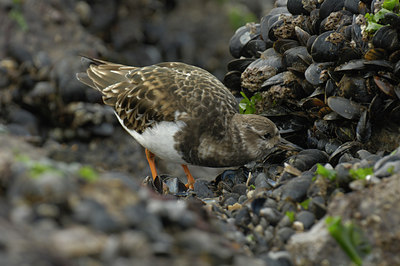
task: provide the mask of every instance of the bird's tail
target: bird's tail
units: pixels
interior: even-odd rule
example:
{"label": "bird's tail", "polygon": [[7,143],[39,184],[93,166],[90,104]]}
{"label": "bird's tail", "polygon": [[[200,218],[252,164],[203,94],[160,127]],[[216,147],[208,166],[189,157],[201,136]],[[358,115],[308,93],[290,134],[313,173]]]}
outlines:
{"label": "bird's tail", "polygon": [[115,104],[116,98],[119,92],[127,87],[129,82],[125,76],[132,70],[136,67],[131,67],[102,60],[83,56],[81,60],[83,64],[88,65],[86,72],[77,73],[76,78],[81,82],[99,91],[103,94],[103,99],[106,104],[111,105]]}

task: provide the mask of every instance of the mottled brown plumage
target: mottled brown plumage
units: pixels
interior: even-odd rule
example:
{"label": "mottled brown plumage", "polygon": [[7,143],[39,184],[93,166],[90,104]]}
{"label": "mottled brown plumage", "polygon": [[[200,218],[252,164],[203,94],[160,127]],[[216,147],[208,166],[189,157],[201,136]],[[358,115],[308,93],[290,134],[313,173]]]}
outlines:
{"label": "mottled brown plumage", "polygon": [[[238,113],[238,103],[228,89],[216,78],[208,72],[200,68],[177,62],[164,63],[143,67],[131,67],[90,58],[91,64],[85,73],[77,73],[77,78],[82,82],[100,91],[103,95],[104,103],[113,107],[122,124],[140,143],[157,156],[184,164],[189,164],[212,167],[222,167],[239,166],[261,158],[280,141],[279,133],[275,125],[267,118],[257,115],[243,115]],[[171,148],[163,149],[153,143],[166,141],[155,137],[164,134],[161,130],[167,130],[167,134],[171,133],[171,140]],[[173,149],[179,158],[175,157],[169,151]]]}

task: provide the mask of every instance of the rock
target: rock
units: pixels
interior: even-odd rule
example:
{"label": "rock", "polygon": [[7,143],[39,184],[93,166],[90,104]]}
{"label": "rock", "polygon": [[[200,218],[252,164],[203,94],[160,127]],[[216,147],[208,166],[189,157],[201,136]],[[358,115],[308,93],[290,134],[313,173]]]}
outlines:
{"label": "rock", "polygon": [[79,257],[100,254],[105,246],[107,237],[105,235],[90,230],[85,227],[79,226],[61,230],[57,232],[50,236],[49,240],[55,248],[59,251],[61,255],[67,258]]}
{"label": "rock", "polygon": [[275,209],[267,207],[265,207],[261,209],[260,210],[259,214],[262,218],[263,216],[271,225],[275,225],[279,222],[282,217],[282,214],[278,211]]}
{"label": "rock", "polygon": [[309,229],[314,224],[315,220],[315,216],[312,212],[306,211],[302,211],[296,214],[296,220],[302,223],[305,229]]}
{"label": "rock", "polygon": [[305,172],[300,176],[292,179],[273,191],[273,195],[284,200],[286,199],[290,199],[297,202],[300,202],[304,200],[306,195],[307,195],[307,190],[309,187],[311,183],[311,181],[314,175],[312,172]]}
{"label": "rock", "polygon": [[[398,222],[400,219],[400,213],[395,211],[387,211],[397,209],[398,202],[400,201],[400,175],[398,174],[385,179],[380,183],[375,185],[368,189],[363,190],[337,197],[328,205],[328,216],[340,217],[343,222],[350,221],[355,224],[359,228],[371,247],[371,251],[363,260],[363,265],[375,265],[379,262],[383,265],[395,265],[400,263],[400,257],[397,244],[400,240],[400,227]],[[339,245],[330,235],[326,229],[325,218],[313,226],[309,232],[302,233],[294,235],[286,247],[291,252],[293,261],[295,265],[318,265],[324,263],[329,263],[329,265],[350,264],[349,258]],[[385,229],[390,227],[390,231]]]}
{"label": "rock", "polygon": [[278,229],[277,234],[284,243],[286,243],[295,232],[292,228],[287,227],[283,227],[283,228]]}
{"label": "rock", "polygon": [[214,197],[214,193],[212,191],[208,186],[209,181],[199,179],[198,181],[197,179],[194,185],[194,190],[198,197],[201,198],[210,198]]}
{"label": "rock", "polygon": [[286,246],[286,248],[291,255],[291,258],[294,265],[321,265],[324,261],[328,261],[330,265],[350,265],[350,260],[346,254],[330,235],[326,229],[325,221],[321,220],[307,232],[303,233],[299,233],[292,236],[289,242]]}

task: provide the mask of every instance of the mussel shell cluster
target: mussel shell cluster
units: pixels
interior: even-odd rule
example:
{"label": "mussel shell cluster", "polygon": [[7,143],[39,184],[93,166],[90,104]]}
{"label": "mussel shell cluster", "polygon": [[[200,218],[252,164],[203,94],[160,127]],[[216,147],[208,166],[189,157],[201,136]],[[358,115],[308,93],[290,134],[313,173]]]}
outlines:
{"label": "mussel shell cluster", "polygon": [[[359,147],[371,142],[375,131],[391,123],[400,126],[400,15],[393,13],[386,13],[383,20],[384,26],[375,32],[366,31],[367,22],[365,17],[366,13],[374,14],[382,8],[383,1],[377,0],[277,0],[274,8],[257,23],[249,23],[237,29],[229,44],[231,54],[235,59],[228,63],[228,70],[223,82],[237,96],[243,91],[249,98],[256,93],[261,94],[261,99],[257,104],[257,112],[268,117],[276,123],[283,136],[301,146],[321,149],[332,155],[341,147]],[[393,143],[394,147],[400,143]]]}

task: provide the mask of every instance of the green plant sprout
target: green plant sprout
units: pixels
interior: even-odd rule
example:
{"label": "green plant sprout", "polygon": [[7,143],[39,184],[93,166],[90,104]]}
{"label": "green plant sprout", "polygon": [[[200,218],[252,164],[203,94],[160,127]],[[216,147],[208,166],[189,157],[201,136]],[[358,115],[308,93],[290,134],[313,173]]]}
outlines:
{"label": "green plant sprout", "polygon": [[99,175],[98,175],[97,171],[90,166],[82,166],[78,171],[79,176],[83,179],[89,182],[93,182],[93,181],[97,180]]}
{"label": "green plant sprout", "polygon": [[300,203],[300,205],[304,210],[308,210],[311,202],[311,199],[309,198]]}
{"label": "green plant sprout", "polygon": [[371,167],[367,168],[350,169],[349,172],[350,176],[354,179],[366,179],[366,177],[373,174],[373,168]]}
{"label": "green plant sprout", "polygon": [[371,252],[371,247],[367,239],[361,229],[357,225],[352,222],[348,222],[343,225],[340,217],[336,217],[328,216],[325,221],[327,225],[327,229],[331,236],[333,237],[343,250],[356,265],[362,265],[362,258],[366,255]]}
{"label": "green plant sprout", "polygon": [[337,174],[335,170],[331,169],[329,169],[320,164],[317,164],[316,176],[318,175],[323,177],[331,181],[335,181],[336,179]]}
{"label": "green plant sprout", "polygon": [[13,20],[18,24],[22,31],[27,31],[28,29],[28,25],[22,12],[22,1],[20,0],[13,0],[13,6],[8,15]]}
{"label": "green plant sprout", "polygon": [[259,93],[255,93],[250,99],[246,96],[244,92],[240,92],[240,93],[243,97],[239,104],[240,113],[243,114],[254,114],[256,111],[256,107],[255,105],[257,101],[261,100],[261,96]]}
{"label": "green plant sprout", "polygon": [[385,16],[386,13],[398,13],[399,9],[399,0],[385,0],[382,5],[382,7],[376,14],[368,13],[364,14],[367,21],[367,27],[365,30],[368,32],[373,33],[386,24],[382,24],[382,20]]}
{"label": "green plant sprout", "polygon": [[286,211],[285,215],[289,218],[289,219],[292,224],[295,220],[295,213],[292,211]]}

